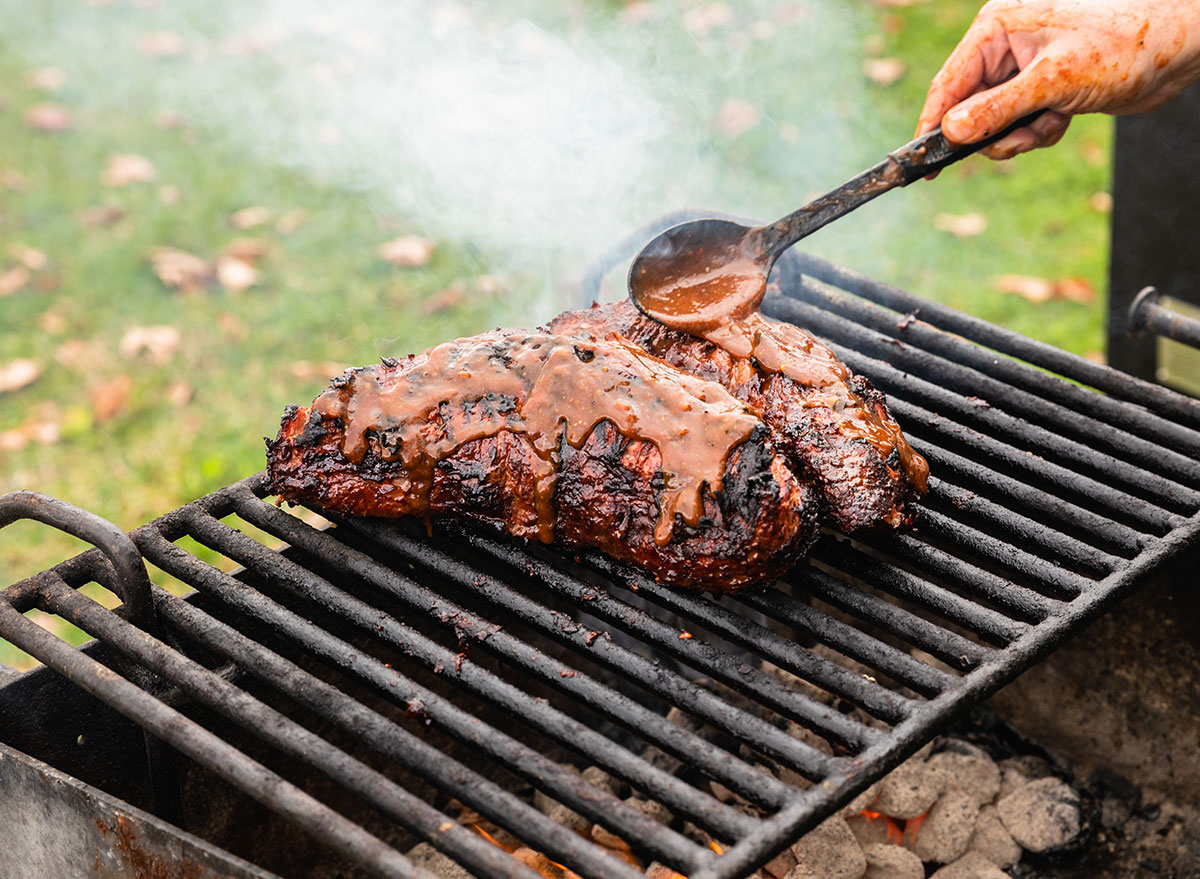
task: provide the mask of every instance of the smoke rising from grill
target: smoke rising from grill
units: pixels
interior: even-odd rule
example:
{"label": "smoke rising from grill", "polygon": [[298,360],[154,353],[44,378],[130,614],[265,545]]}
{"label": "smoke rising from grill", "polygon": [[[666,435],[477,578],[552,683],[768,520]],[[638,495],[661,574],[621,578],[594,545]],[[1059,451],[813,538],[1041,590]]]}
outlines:
{"label": "smoke rising from grill", "polygon": [[588,258],[624,233],[668,210],[693,205],[765,218],[784,212],[857,168],[846,147],[865,138],[846,116],[866,111],[858,59],[859,13],[832,2],[634,3],[616,11],[601,4],[486,3],[282,0],[252,2],[60,4],[55,13],[37,17],[6,0],[11,43],[29,53],[32,62],[66,67],[70,83],[89,100],[118,109],[170,109],[259,159],[285,164],[318,180],[366,192],[375,206],[436,239],[469,242],[492,265],[577,277]]}

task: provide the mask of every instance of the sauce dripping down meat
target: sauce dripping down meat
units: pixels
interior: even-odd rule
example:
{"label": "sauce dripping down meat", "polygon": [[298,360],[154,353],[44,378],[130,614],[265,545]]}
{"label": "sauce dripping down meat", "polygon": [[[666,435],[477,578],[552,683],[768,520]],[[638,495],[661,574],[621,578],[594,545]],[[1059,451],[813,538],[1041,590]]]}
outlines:
{"label": "sauce dripping down meat", "polygon": [[739,357],[752,358],[762,371],[786,374],[800,385],[828,392],[812,397],[812,405],[828,405],[837,418],[841,434],[871,443],[885,460],[895,451],[909,480],[922,493],[927,489],[928,465],[924,458],[913,450],[897,424],[865,404],[846,383],[851,374],[831,350],[801,328],[763,316],[758,310],[767,286],[762,264],[739,243],[711,251],[699,248],[661,260],[643,260],[631,277],[633,300],[642,312],[671,328],[701,337]]}
{"label": "sauce dripping down meat", "polygon": [[496,332],[440,345],[406,361],[352,371],[315,401],[313,411],[342,421],[345,431],[342,452],[352,462],[361,463],[375,436],[385,461],[399,461],[408,483],[396,487],[426,504],[436,465],[464,443],[504,431],[525,434],[536,452],[535,490],[540,539],[548,543],[553,539],[553,504],[561,440],[579,449],[600,421],[608,419],[625,438],[652,441],[660,452],[662,488],[654,540],[662,546],[670,540],[676,513],[694,527],[702,516],[701,486],[718,491],[729,451],[748,438],[760,421],[754,412],[718,385],[680,372],[622,339],[586,340],[555,335]]}

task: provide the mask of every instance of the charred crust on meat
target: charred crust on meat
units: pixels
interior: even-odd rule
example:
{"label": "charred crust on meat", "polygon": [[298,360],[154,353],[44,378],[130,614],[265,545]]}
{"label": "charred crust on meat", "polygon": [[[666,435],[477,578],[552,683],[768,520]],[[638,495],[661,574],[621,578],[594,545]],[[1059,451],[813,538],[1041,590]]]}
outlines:
{"label": "charred crust on meat", "polygon": [[381,357],[381,364],[388,368],[395,368],[399,366],[399,362],[396,358],[390,357]]}
{"label": "charred crust on meat", "polygon": [[307,447],[319,445],[328,434],[328,430],[324,427],[322,416],[315,411],[311,411],[302,432],[295,438],[294,443],[297,447]]}
{"label": "charred crust on meat", "polygon": [[573,348],[575,355],[581,362],[587,363],[592,361],[595,357],[594,351],[580,345],[574,345]]}

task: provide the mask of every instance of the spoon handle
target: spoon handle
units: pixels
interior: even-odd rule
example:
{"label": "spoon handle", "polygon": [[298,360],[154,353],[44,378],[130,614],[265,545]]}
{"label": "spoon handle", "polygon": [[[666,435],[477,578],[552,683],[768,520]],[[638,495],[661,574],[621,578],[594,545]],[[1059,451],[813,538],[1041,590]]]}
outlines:
{"label": "spoon handle", "polygon": [[1038,111],[1019,120],[998,133],[972,144],[954,144],[943,135],[940,128],[927,133],[890,153],[884,160],[776,222],[760,228],[747,237],[747,243],[757,249],[771,261],[798,241],[881,194],[894,188],[901,187],[934,173],[1002,139],[1015,130],[1032,122],[1043,111]]}

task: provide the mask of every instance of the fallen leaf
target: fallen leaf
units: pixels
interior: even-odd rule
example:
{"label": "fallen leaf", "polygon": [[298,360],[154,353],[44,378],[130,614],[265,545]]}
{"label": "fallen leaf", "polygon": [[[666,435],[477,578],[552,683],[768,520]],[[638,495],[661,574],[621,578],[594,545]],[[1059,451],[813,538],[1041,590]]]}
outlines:
{"label": "fallen leaf", "polygon": [[295,361],[290,365],[289,372],[295,378],[306,381],[315,379],[327,381],[344,373],[346,367],[331,361]]}
{"label": "fallen leaf", "polygon": [[233,213],[230,218],[230,222],[233,227],[242,230],[246,230],[265,225],[271,221],[271,213],[268,208],[261,206],[251,206],[239,210]]}
{"label": "fallen leaf", "polygon": [[986,230],[988,224],[985,216],[978,213],[959,215],[940,213],[933,218],[933,224],[936,229],[947,232],[961,238],[972,237],[980,234]]}
{"label": "fallen leaf", "polygon": [[93,344],[81,339],[72,339],[62,343],[56,350],[54,356],[56,362],[65,368],[76,372],[85,373],[93,372],[104,363],[104,359],[95,348]]}
{"label": "fallen leaf", "polygon": [[994,287],[1000,291],[1019,295],[1031,302],[1039,304],[1055,299],[1063,299],[1083,304],[1093,301],[1096,294],[1089,283],[1082,279],[1072,278],[1053,280],[1034,276],[1007,274],[994,279]]}
{"label": "fallen leaf", "polygon": [[181,193],[179,187],[173,184],[165,184],[159,188],[158,193],[159,200],[163,205],[170,206],[178,204],[181,198]]}
{"label": "fallen leaf", "polygon": [[101,424],[110,420],[117,415],[127,406],[133,385],[132,377],[123,374],[93,387],[89,393],[93,417],[97,424]]}
{"label": "fallen leaf", "polygon": [[135,154],[118,154],[110,157],[107,165],[102,175],[102,184],[108,187],[119,187],[142,182],[148,182],[154,180],[157,175],[156,169],[152,162],[145,157]]}
{"label": "fallen leaf", "polygon": [[895,84],[905,75],[907,68],[902,60],[895,58],[869,58],[864,61],[863,68],[865,76],[878,85],[885,87]]}
{"label": "fallen leaf", "polygon": [[863,42],[863,49],[865,54],[870,57],[878,57],[882,55],[886,47],[886,42],[884,37],[879,34],[873,34],[866,37]]}
{"label": "fallen leaf", "polygon": [[252,237],[243,237],[234,240],[224,248],[221,255],[235,258],[253,264],[269,252],[270,245],[266,240]]}
{"label": "fallen leaf", "polygon": [[744,101],[734,98],[730,98],[725,101],[718,110],[713,124],[716,130],[730,137],[736,137],[752,129],[759,123],[760,113],[756,107]]}
{"label": "fallen leaf", "polygon": [[0,365],[0,393],[17,390],[30,384],[37,379],[40,374],[40,369],[35,361],[24,358],[9,361]]}
{"label": "fallen leaf", "polygon": [[111,205],[100,205],[87,208],[80,212],[79,216],[82,223],[87,226],[109,226],[121,220],[125,215],[125,210],[119,206]]}
{"label": "fallen leaf", "polygon": [[218,281],[227,291],[236,293],[241,292],[259,283],[259,272],[253,264],[237,257],[231,256],[220,256],[216,263],[216,272]]}
{"label": "fallen leaf", "polygon": [[6,168],[0,171],[0,186],[11,191],[18,192],[26,191],[28,188],[28,181],[26,177],[16,170],[10,168]]}
{"label": "fallen leaf", "polygon": [[25,265],[16,265],[0,274],[0,298],[11,295],[19,291],[28,283],[33,275]]}
{"label": "fallen leaf", "polygon": [[66,132],[73,127],[73,119],[69,111],[63,106],[49,102],[37,104],[29,108],[25,115],[26,124],[33,129],[45,132],[56,133]]}
{"label": "fallen leaf", "polygon": [[929,0],[874,0],[876,5],[884,7],[898,7],[902,8],[929,2]]}
{"label": "fallen leaf", "polygon": [[1108,165],[1108,157],[1105,150],[1097,143],[1093,141],[1084,141],[1081,147],[1081,154],[1085,162],[1094,167],[1102,167]]}
{"label": "fallen leaf", "polygon": [[446,288],[422,301],[419,310],[424,314],[436,314],[451,309],[462,302],[465,292],[465,287],[461,281],[456,281]]}
{"label": "fallen leaf", "polygon": [[685,29],[694,36],[699,37],[705,36],[715,29],[730,23],[734,17],[733,11],[729,5],[721,2],[704,5],[687,10],[683,16],[682,22]]}
{"label": "fallen leaf", "polygon": [[183,407],[193,399],[195,395],[195,388],[185,380],[177,380],[168,387],[165,395],[165,399],[174,406]]}
{"label": "fallen leaf", "polygon": [[416,236],[401,236],[380,246],[378,251],[381,258],[399,267],[420,267],[426,265],[430,260],[436,245],[430,240]]}
{"label": "fallen leaf", "polygon": [[19,263],[31,271],[39,271],[45,268],[47,264],[47,259],[44,252],[18,242],[9,246],[9,254]]}
{"label": "fallen leaf", "polygon": [[57,442],[61,437],[60,421],[61,416],[57,407],[52,403],[45,403],[34,408],[25,421],[17,427],[0,433],[0,451],[16,452],[32,443],[47,445]]}
{"label": "fallen leaf", "polygon": [[217,324],[221,331],[230,339],[234,341],[242,341],[246,339],[249,334],[247,326],[235,315],[228,312],[221,312],[217,318]]}
{"label": "fallen leaf", "polygon": [[118,349],[123,357],[131,360],[144,352],[154,364],[161,365],[169,361],[179,348],[182,338],[180,331],[175,327],[167,325],[133,326],[124,333],[119,343]]}
{"label": "fallen leaf", "polygon": [[281,216],[276,222],[274,227],[276,232],[281,235],[290,235],[299,229],[307,220],[307,213],[302,209],[294,209]]}
{"label": "fallen leaf", "polygon": [[1105,353],[1101,351],[1089,351],[1083,355],[1086,360],[1099,365],[1107,365],[1107,358]]}
{"label": "fallen leaf", "polygon": [[186,44],[182,37],[172,32],[163,31],[144,34],[139,43],[140,52],[149,57],[173,57],[181,55],[186,51]]}
{"label": "fallen leaf", "polygon": [[66,75],[64,71],[55,67],[44,67],[30,71],[25,78],[27,83],[33,88],[50,92],[57,91],[65,85]]}
{"label": "fallen leaf", "polygon": [[196,290],[210,283],[215,276],[215,266],[210,262],[180,249],[171,247],[160,247],[152,249],[148,257],[155,273],[166,287],[186,292]]}
{"label": "fallen leaf", "polygon": [[1113,199],[1110,193],[1103,191],[1099,191],[1092,194],[1089,198],[1089,205],[1094,211],[1105,214],[1111,213],[1113,206]]}
{"label": "fallen leaf", "polygon": [[57,335],[66,331],[67,327],[67,319],[57,311],[49,310],[39,315],[36,320],[38,328],[47,333],[53,335]]}

